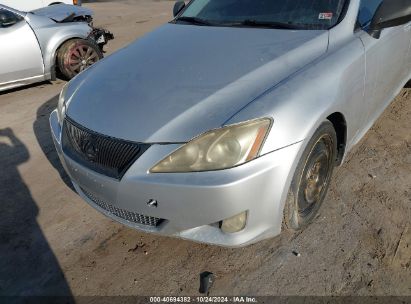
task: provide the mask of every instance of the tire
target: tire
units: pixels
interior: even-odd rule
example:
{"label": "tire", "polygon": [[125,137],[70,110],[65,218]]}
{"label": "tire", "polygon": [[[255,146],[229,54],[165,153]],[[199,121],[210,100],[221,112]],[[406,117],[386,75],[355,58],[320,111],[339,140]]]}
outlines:
{"label": "tire", "polygon": [[313,135],[304,151],[296,169],[289,191],[284,210],[283,228],[287,230],[301,230],[309,224],[316,216],[323,202],[329,186],[333,170],[336,164],[337,152],[337,138],[335,130],[331,122],[327,120],[323,122]]}
{"label": "tire", "polygon": [[98,45],[93,42],[89,40],[83,39],[73,39],[66,42],[62,45],[58,51],[57,56],[57,66],[64,78],[69,80],[92,65],[104,57]]}

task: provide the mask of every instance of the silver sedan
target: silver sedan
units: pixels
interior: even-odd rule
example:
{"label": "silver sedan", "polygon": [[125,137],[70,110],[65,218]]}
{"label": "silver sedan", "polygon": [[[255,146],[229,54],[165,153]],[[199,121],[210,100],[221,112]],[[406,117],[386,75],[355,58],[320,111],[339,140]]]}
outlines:
{"label": "silver sedan", "polygon": [[192,0],[187,6],[182,2],[177,2],[174,9],[175,19],[95,65],[71,81],[61,92],[57,110],[51,114],[50,123],[58,154],[77,191],[86,202],[109,217],[131,227],[149,232],[223,246],[242,246],[279,234],[281,229],[300,230],[313,220],[324,200],[334,167],[340,165],[349,151],[363,136],[411,77],[411,2],[401,0],[295,0],[291,1],[227,0]]}
{"label": "silver sedan", "polygon": [[85,8],[62,4],[36,10],[28,13],[19,11],[0,4],[0,39],[1,43],[0,52],[0,91],[55,78],[58,71],[65,78],[70,79],[103,57],[102,49],[108,40],[113,38],[112,34],[102,29],[95,29],[91,25],[93,11]]}

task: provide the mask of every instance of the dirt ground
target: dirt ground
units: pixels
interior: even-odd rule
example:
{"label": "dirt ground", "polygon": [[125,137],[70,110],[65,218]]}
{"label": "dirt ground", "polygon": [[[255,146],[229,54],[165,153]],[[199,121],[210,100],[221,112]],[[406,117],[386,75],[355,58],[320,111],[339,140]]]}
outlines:
{"label": "dirt ground", "polygon": [[[199,274],[204,271],[214,272],[216,279],[211,295],[411,295],[411,90],[404,89],[371,130],[349,155],[345,165],[336,169],[331,188],[320,215],[306,230],[296,235],[287,234],[241,249],[227,249],[141,233],[122,226],[108,219],[83,202],[73,191],[54,150],[48,127],[48,115],[56,106],[58,94],[64,82],[60,80],[52,83],[44,83],[0,94],[0,295],[197,295],[199,286]],[[171,18],[172,2],[140,0],[130,1],[86,4],[97,12],[95,24],[109,28],[117,38],[108,45],[109,54]],[[297,257],[292,251],[300,253]]]}

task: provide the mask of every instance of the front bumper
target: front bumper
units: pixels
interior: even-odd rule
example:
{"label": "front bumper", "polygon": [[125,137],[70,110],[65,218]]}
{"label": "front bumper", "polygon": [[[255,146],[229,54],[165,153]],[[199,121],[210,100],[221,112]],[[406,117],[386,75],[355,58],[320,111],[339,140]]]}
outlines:
{"label": "front bumper", "polygon": [[[56,110],[50,115],[50,123],[54,142],[60,159],[71,179],[76,190],[87,203],[109,217],[123,224],[142,231],[183,238],[194,241],[230,247],[243,246],[279,234],[281,230],[283,208],[295,162],[300,149],[300,143],[265,155],[255,160],[232,169],[211,172],[152,174],[148,170],[160,160],[180,146],[175,144],[163,145],[152,145],[128,170],[120,181],[105,176],[90,170],[75,162],[63,153],[61,145],[61,128],[58,122]],[[165,219],[158,227],[133,223],[101,207],[97,202],[105,202],[116,209],[152,217]],[[242,231],[230,234],[222,232],[217,223],[245,211],[248,212],[247,225]],[[159,205],[155,208],[147,204],[151,200],[156,200]]]}

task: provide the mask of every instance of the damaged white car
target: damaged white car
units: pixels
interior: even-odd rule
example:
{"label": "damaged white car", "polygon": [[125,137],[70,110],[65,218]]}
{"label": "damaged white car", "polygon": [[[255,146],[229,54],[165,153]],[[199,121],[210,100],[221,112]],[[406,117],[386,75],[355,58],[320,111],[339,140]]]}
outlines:
{"label": "damaged white car", "polygon": [[59,4],[29,12],[22,12],[0,4],[0,39],[1,43],[0,54],[0,91],[46,80],[55,79],[58,72],[66,79],[70,79],[90,66],[95,63],[103,57],[103,48],[109,39],[113,39],[113,35],[106,30],[94,28],[92,24],[92,11],[83,7]]}

